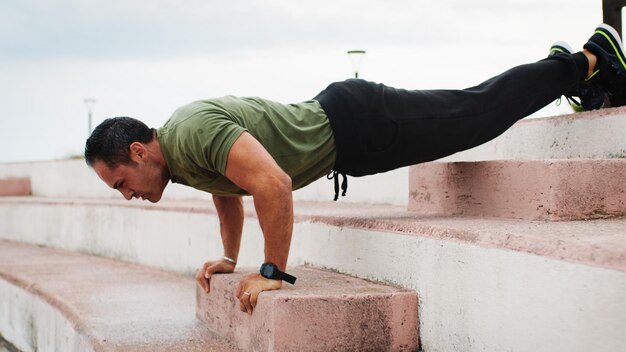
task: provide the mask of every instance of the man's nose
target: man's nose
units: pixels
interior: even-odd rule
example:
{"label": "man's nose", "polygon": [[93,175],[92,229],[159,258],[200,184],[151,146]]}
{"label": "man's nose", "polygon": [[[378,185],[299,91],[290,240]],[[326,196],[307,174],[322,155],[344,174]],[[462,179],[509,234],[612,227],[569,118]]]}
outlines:
{"label": "man's nose", "polygon": [[119,189],[119,190],[122,194],[126,200],[131,200],[133,197],[134,192],[133,192],[129,189]]}

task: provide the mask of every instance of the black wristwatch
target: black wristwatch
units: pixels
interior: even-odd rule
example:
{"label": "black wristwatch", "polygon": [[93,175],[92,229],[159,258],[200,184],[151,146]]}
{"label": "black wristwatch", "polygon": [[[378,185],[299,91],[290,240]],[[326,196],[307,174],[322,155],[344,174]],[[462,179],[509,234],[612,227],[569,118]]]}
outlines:
{"label": "black wristwatch", "polygon": [[270,279],[278,280],[282,280],[287,282],[291,284],[295,284],[296,279],[297,278],[293,276],[279,270],[275,264],[268,262],[261,265],[260,272],[263,277]]}

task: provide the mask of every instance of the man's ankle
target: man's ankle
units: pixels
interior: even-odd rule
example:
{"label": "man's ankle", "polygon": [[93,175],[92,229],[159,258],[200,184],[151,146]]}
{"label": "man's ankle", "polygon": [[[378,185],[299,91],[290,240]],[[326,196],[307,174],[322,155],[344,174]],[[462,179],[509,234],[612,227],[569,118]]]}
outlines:
{"label": "man's ankle", "polygon": [[585,78],[590,78],[594,72],[597,62],[597,57],[587,49],[583,49],[582,52],[586,57],[588,61],[588,70],[587,77]]}

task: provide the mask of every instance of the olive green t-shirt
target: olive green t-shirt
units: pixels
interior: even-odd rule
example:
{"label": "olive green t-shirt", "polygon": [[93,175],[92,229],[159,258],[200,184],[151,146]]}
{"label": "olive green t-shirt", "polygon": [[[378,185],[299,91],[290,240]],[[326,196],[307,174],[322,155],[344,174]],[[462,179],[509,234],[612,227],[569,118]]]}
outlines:
{"label": "olive green t-shirt", "polygon": [[278,164],[292,179],[292,183],[294,190],[303,187],[326,174],[332,169],[335,161],[335,144],[331,126],[325,113],[318,102],[313,100],[300,103],[286,105],[258,98],[242,98],[227,96],[222,98],[197,101],[181,107],[175,111],[169,120],[157,132],[162,151],[169,168],[172,182],[184,184],[217,195],[244,195],[249,194],[237,186],[224,176],[229,152],[234,142],[245,130],[261,143]]}

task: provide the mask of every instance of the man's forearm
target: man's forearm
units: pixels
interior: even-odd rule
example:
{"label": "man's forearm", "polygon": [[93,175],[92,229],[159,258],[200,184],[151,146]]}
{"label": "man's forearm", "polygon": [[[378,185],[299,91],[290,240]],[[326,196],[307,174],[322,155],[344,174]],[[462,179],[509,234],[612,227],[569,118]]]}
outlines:
{"label": "man's forearm", "polygon": [[281,270],[285,271],[289,252],[293,226],[293,207],[291,183],[284,183],[257,193],[253,195],[255,207],[263,233],[265,242],[265,261],[274,263]]}
{"label": "man's forearm", "polygon": [[289,175],[284,172],[264,147],[248,132],[243,132],[231,147],[229,154],[225,172],[225,176],[235,184],[247,191],[253,196],[256,210],[265,240],[265,261],[273,263],[283,270],[285,269],[288,257],[293,224],[292,181]]}
{"label": "man's forearm", "polygon": [[213,195],[213,200],[217,210],[220,222],[220,232],[224,250],[223,254],[228,257],[237,260],[239,252],[242,234],[243,224],[244,218],[242,197],[231,197],[217,196]]}

